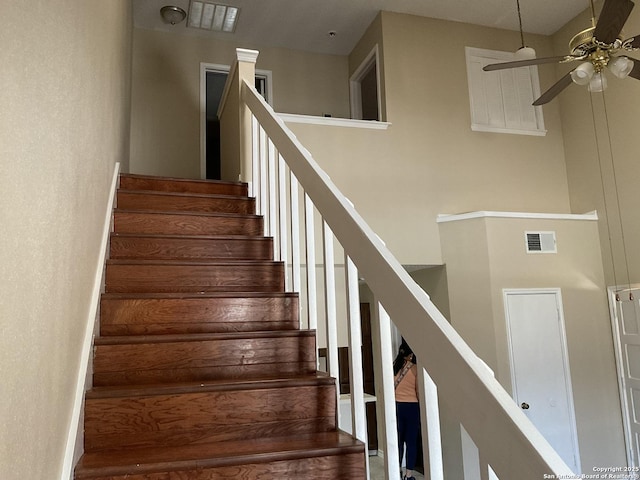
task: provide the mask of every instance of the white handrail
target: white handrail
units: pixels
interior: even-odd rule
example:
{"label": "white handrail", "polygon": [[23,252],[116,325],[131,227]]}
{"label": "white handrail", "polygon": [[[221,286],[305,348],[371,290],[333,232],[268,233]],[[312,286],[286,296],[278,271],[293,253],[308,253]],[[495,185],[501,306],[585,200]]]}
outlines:
{"label": "white handrail", "polygon": [[[438,395],[464,427],[478,447],[485,471],[491,467],[502,480],[515,478],[537,480],[547,475],[573,475],[570,470],[516,405],[508,394],[488,372],[485,367],[431,301],[429,297],[413,280],[311,156],[248,81],[242,80],[240,84],[240,108],[248,108],[304,190],[307,243],[307,281],[310,294],[307,300],[309,307],[309,328],[316,328],[315,316],[315,297],[315,259],[313,223],[313,210],[318,210],[322,220],[328,224],[345,252],[357,267],[359,275],[364,278],[379,303],[379,315],[386,323],[386,310],[405,338],[412,339],[412,347],[437,388]],[[397,454],[397,441],[391,428],[387,428],[385,458],[393,459]],[[397,465],[387,467],[387,478],[397,478]],[[396,419],[387,419],[393,425]]]}

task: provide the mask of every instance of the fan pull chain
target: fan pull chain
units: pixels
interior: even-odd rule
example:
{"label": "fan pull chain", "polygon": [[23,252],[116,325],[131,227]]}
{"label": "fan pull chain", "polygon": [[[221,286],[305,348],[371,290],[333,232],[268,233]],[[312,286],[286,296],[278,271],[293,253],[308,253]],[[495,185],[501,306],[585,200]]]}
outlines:
{"label": "fan pull chain", "polygon": [[631,292],[630,272],[629,267],[624,228],[621,210],[620,199],[617,180],[613,151],[608,115],[607,105],[605,92],[603,90],[603,101],[608,140],[614,184],[614,188],[616,195],[616,200],[618,219],[620,226],[624,260],[625,260],[625,265],[627,281],[627,285],[629,288],[629,300],[633,301],[633,296]]}
{"label": "fan pull chain", "polygon": [[[595,141],[599,168],[604,207],[604,214],[606,222],[607,231],[609,242],[609,247],[614,279],[614,286],[617,287],[617,276],[615,260],[613,252],[613,244],[611,234],[608,211],[602,164],[599,145],[593,98],[593,93],[589,93],[590,100]],[[616,292],[616,301],[620,302],[620,297],[618,292]]]}

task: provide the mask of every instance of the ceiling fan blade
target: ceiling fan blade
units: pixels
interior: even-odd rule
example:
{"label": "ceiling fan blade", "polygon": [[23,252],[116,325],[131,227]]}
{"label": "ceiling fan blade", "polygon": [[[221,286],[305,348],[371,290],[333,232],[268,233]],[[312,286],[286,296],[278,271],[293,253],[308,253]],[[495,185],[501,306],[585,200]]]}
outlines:
{"label": "ceiling fan blade", "polygon": [[515,61],[500,63],[486,65],[483,69],[485,71],[492,71],[513,68],[557,62],[564,62],[576,60],[583,57],[575,57],[570,55],[568,56],[546,57]]}
{"label": "ceiling fan blade", "polygon": [[640,80],[640,61],[629,57],[628,58],[634,62],[634,66],[632,70],[629,74],[629,77],[632,77],[636,79]]}
{"label": "ceiling fan blade", "polygon": [[545,92],[536,100],[531,104],[534,106],[539,106],[547,103],[557,96],[558,94],[572,83],[571,72],[569,72]]}
{"label": "ceiling fan blade", "polygon": [[611,44],[616,40],[631,12],[634,7],[634,3],[630,0],[605,0],[595,29],[593,35],[597,40],[606,44]]}

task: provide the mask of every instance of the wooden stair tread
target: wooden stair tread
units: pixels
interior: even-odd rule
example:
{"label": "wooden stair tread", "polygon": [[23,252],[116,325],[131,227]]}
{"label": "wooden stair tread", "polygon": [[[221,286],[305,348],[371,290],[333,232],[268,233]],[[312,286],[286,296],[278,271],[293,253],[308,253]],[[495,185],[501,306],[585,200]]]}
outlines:
{"label": "wooden stair tread", "polygon": [[300,294],[293,292],[252,292],[203,292],[199,293],[187,292],[148,293],[102,293],[102,299],[188,299],[211,298],[245,298],[249,297],[254,298],[298,298]]}
{"label": "wooden stair tread", "polygon": [[94,340],[94,345],[114,345],[131,344],[154,343],[191,342],[219,340],[269,338],[304,337],[311,337],[315,336],[315,330],[300,330],[269,331],[255,332],[237,332],[181,334],[141,335],[117,336],[96,337]]}
{"label": "wooden stair tread", "polygon": [[126,213],[139,214],[173,215],[180,216],[178,215],[195,216],[210,217],[231,218],[254,219],[262,219],[261,215],[246,213],[218,212],[206,212],[183,210],[185,211],[165,210],[154,210],[132,209],[114,208],[114,214]]}
{"label": "wooden stair tread", "polygon": [[282,264],[285,262],[270,260],[232,260],[228,259],[212,260],[203,260],[199,259],[191,260],[186,259],[174,260],[161,260],[127,259],[107,259],[107,265],[127,265],[131,266],[135,265],[146,266],[156,265],[169,266],[189,266],[191,267],[195,265],[216,267],[217,266],[246,266],[257,265],[261,266],[266,265]]}
{"label": "wooden stair tread", "polygon": [[200,184],[229,185],[236,186],[247,186],[247,182],[238,182],[210,179],[194,179],[179,177],[161,176],[126,173],[121,173],[120,175],[121,179],[126,178],[155,181],[166,182],[175,182],[179,183],[183,182],[187,183]]}
{"label": "wooden stair tread", "polygon": [[85,452],[75,468],[75,479],[115,480],[229,478],[364,478],[365,445],[337,428],[336,379],[316,369],[316,331],[299,329],[299,294],[284,292],[284,262],[273,260],[273,237],[264,237],[264,216],[255,214],[256,199],[248,196],[247,183],[122,174],[113,215],[113,229],[105,277],[105,291],[101,298],[101,336],[94,339],[93,387],[85,394]]}
{"label": "wooden stair tread", "polygon": [[298,386],[335,385],[335,380],[324,372],[318,371],[314,374],[270,377],[255,379],[246,378],[211,380],[204,382],[186,382],[171,384],[165,384],[122,386],[112,386],[94,387],[86,393],[86,399],[96,399],[164,395],[176,395],[190,393],[263,389],[282,388]]}
{"label": "wooden stair tread", "polygon": [[84,454],[76,469],[76,479],[89,478],[98,474],[102,476],[150,473],[156,471],[164,471],[203,468],[252,463],[258,463],[351,453],[363,453],[365,444],[338,430],[334,431],[284,437],[257,439],[250,442],[234,441],[212,444],[189,445],[166,448],[149,448],[114,450]]}
{"label": "wooden stair tread", "polygon": [[138,190],[118,189],[118,194],[127,194],[151,196],[183,197],[216,199],[249,201],[253,199],[244,195],[218,194],[195,193],[183,192],[160,191],[156,190]]}
{"label": "wooden stair tread", "polygon": [[247,182],[236,182],[225,180],[218,180],[210,178],[197,178],[175,177],[159,175],[146,175],[142,173],[121,173],[119,178],[134,178],[154,180],[177,182],[202,183],[228,184],[231,185],[247,185]]}
{"label": "wooden stair tread", "polygon": [[110,236],[129,238],[171,239],[182,240],[233,240],[244,240],[270,242],[274,237],[237,234],[239,235],[198,235],[176,234],[165,234],[133,233],[123,233],[113,231]]}

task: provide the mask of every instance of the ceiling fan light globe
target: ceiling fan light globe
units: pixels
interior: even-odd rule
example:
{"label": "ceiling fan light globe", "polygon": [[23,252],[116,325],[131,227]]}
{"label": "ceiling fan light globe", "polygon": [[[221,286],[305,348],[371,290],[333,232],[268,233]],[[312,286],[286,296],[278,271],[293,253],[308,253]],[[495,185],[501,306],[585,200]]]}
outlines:
{"label": "ceiling fan light globe", "polygon": [[594,75],[594,66],[589,62],[584,62],[574,69],[571,73],[571,78],[573,82],[579,85],[585,85],[589,84],[592,79]]}
{"label": "ceiling fan light globe", "polygon": [[618,78],[623,79],[627,77],[632,70],[634,66],[634,61],[624,56],[614,57],[609,63],[608,66],[613,75]]}
{"label": "ceiling fan light globe", "polygon": [[536,57],[536,50],[530,47],[524,46],[520,48],[514,53],[514,55],[516,60],[528,60],[535,59]]}
{"label": "ceiling fan light globe", "polygon": [[600,73],[595,74],[589,83],[588,88],[589,92],[600,92],[604,91],[607,87],[607,81],[606,77],[603,72],[598,72]]}

